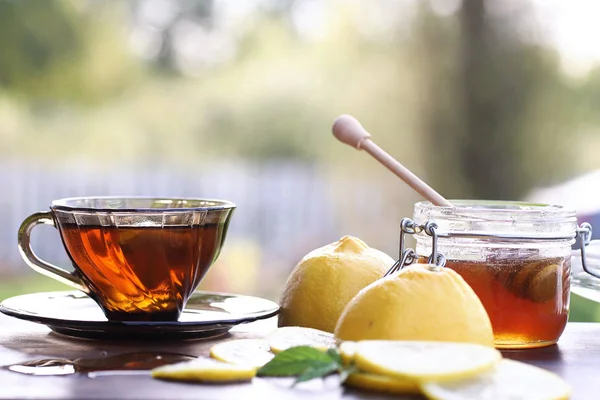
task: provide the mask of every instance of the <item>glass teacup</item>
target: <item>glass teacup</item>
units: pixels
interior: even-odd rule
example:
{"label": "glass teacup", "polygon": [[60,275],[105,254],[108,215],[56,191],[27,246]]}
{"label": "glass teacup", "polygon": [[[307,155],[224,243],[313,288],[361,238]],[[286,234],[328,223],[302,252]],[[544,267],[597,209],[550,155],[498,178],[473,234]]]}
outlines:
{"label": "glass teacup", "polygon": [[[96,301],[109,321],[177,321],[187,301],[219,254],[236,204],[227,201],[192,198],[102,197],[84,197],[57,200],[52,202],[49,212],[35,213],[25,219],[19,229],[18,242],[20,253],[27,264],[35,270],[84,292]],[[39,259],[31,248],[30,235],[33,228],[40,224],[49,224],[57,228],[75,270],[71,272]]]}

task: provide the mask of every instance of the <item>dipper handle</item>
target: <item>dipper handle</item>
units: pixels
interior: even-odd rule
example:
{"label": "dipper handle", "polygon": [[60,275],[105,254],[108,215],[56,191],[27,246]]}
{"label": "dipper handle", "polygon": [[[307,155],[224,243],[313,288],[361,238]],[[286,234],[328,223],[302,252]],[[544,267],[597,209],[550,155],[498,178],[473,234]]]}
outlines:
{"label": "dipper handle", "polygon": [[422,196],[436,206],[453,207],[451,203],[394,158],[382,149],[371,140],[371,136],[360,123],[357,119],[349,115],[342,115],[335,120],[332,129],[333,134],[338,140],[359,150],[364,150],[400,178]]}

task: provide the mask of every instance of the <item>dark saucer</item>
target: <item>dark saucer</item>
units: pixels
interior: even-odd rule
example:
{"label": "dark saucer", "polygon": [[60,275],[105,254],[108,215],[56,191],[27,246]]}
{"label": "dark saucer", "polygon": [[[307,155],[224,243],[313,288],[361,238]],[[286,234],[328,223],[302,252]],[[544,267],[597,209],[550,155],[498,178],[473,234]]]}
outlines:
{"label": "dark saucer", "polygon": [[268,300],[256,297],[212,292],[197,291],[191,296],[178,322],[109,322],[95,302],[81,291],[62,291],[28,294],[9,298],[0,303],[0,312],[21,319],[43,324],[58,333],[71,336],[94,339],[184,339],[213,337],[224,334],[236,325],[272,317],[280,310],[277,304]]}

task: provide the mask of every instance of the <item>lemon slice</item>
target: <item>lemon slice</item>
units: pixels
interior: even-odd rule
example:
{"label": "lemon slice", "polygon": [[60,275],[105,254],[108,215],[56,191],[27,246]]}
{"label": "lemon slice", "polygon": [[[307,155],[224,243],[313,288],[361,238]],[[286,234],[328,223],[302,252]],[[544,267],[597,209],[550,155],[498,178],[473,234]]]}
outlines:
{"label": "lemon slice", "polygon": [[415,381],[404,378],[398,378],[368,373],[359,371],[350,374],[344,383],[345,385],[375,391],[396,394],[415,394],[420,393],[419,385]]}
{"label": "lemon slice", "polygon": [[412,379],[422,382],[427,381],[442,381],[469,378],[491,369],[502,359],[499,351],[487,346],[469,343],[436,342],[432,341],[359,341],[356,347],[354,361],[357,367],[364,371],[379,374]]}
{"label": "lemon slice", "polygon": [[163,366],[152,370],[151,375],[153,378],[188,381],[215,382],[234,382],[251,380],[256,374],[256,367],[250,366],[236,365],[208,358],[199,358],[194,360]]}
{"label": "lemon slice", "polygon": [[274,330],[267,338],[272,352],[278,353],[292,347],[300,346],[304,345],[314,347],[321,350],[326,350],[329,348],[335,347],[336,343],[333,334],[315,329],[302,327],[284,327]]}
{"label": "lemon slice", "polygon": [[241,365],[252,366],[256,368],[260,368],[272,359],[275,355],[270,351],[269,342],[263,339],[241,339],[239,340],[233,340],[219,343],[211,347],[210,352],[210,356],[215,359],[232,364]]}
{"label": "lemon slice", "polygon": [[556,375],[543,369],[517,361],[505,359],[499,363],[495,369],[480,376],[465,380],[437,383],[432,382],[423,384],[422,390],[430,399],[439,400],[488,400],[503,399],[526,400],[561,400],[570,398],[572,388],[562,379]]}
{"label": "lemon slice", "polygon": [[353,363],[354,361],[355,352],[357,343],[352,341],[345,341],[340,344],[340,345],[338,349],[343,363],[347,365]]}

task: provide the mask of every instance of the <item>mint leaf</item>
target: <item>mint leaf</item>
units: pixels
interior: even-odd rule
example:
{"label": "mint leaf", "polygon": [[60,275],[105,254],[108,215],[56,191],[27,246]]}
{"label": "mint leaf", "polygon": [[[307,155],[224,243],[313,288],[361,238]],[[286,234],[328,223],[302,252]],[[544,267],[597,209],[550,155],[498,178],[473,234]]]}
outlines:
{"label": "mint leaf", "polygon": [[335,362],[341,366],[343,365],[342,359],[340,354],[336,348],[328,348],[327,351],[327,355],[329,355]]}
{"label": "mint leaf", "polygon": [[353,366],[344,366],[340,355],[337,349],[331,348],[325,352],[309,346],[298,346],[286,350],[278,354],[269,362],[257,371],[257,376],[297,376],[292,386],[298,383],[308,381],[315,378],[323,377],[335,372],[340,372],[340,381],[344,382],[349,375],[357,369]]}
{"label": "mint leaf", "polygon": [[331,368],[326,374],[331,372],[339,367],[338,362],[329,355],[329,354],[309,346],[297,346],[285,350],[277,355],[270,361],[257,371],[257,375],[262,376],[299,376],[310,369],[317,371],[325,371]]}
{"label": "mint leaf", "polygon": [[338,370],[338,365],[335,363],[331,363],[327,364],[322,364],[314,366],[309,367],[299,375],[297,377],[292,387],[298,383],[308,381],[312,379],[317,378],[323,377],[332,373]]}

